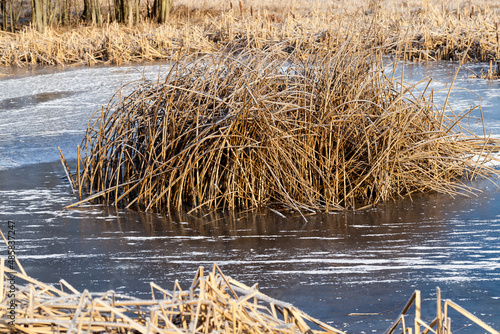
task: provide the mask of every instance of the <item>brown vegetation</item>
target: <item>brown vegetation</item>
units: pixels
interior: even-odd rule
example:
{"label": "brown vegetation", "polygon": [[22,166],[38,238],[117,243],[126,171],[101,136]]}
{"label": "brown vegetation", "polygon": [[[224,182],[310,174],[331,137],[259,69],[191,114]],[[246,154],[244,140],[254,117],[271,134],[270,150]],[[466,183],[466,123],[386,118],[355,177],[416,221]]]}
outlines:
{"label": "brown vegetation", "polygon": [[[473,192],[462,180],[482,176],[494,176],[499,173],[473,158],[488,159],[491,148],[488,139],[476,137],[463,128],[461,120],[468,118],[468,113],[455,115],[448,105],[436,107],[427,92],[418,92],[393,78],[384,75],[378,50],[356,43],[356,33],[368,36],[368,32],[356,31],[334,52],[324,53],[322,41],[299,40],[274,45],[274,49],[209,55],[192,61],[185,60],[174,64],[167,75],[156,82],[141,82],[121,93],[92,120],[79,153],[75,190],[81,198],[148,211],[180,210],[185,204],[191,208],[251,208],[267,206],[286,207],[300,211],[326,211],[357,208],[417,192],[433,190],[452,194]],[[290,53],[281,51],[289,47],[294,48]]]}
{"label": "brown vegetation", "polygon": [[[151,334],[158,333],[197,334],[217,333],[238,334],[248,333],[261,334],[333,334],[342,332],[306,314],[289,304],[269,297],[261,293],[256,286],[250,287],[223,275],[218,266],[214,265],[212,271],[207,273],[200,267],[189,289],[184,291],[176,280],[172,291],[168,291],[151,282],[152,299],[146,300],[118,294],[113,291],[102,293],[79,292],[64,280],[60,281],[60,289],[48,285],[28,276],[21,267],[22,272],[17,272],[4,266],[4,258],[1,258],[0,269],[1,280],[0,293],[0,333],[27,333],[31,334],[54,333],[136,333]],[[9,307],[12,300],[16,302],[15,312],[12,317]],[[309,326],[316,324],[320,329],[312,331]],[[27,282],[25,286],[11,283],[21,281]],[[7,298],[7,291],[11,291],[15,298]],[[12,324],[7,324],[11,318]]]}
{"label": "brown vegetation", "polygon": [[[422,321],[422,307],[421,292],[418,290],[415,291],[403,309],[398,318],[390,328],[384,332],[387,334],[402,333],[427,333],[431,332],[439,334],[450,334],[454,332],[451,327],[451,318],[448,316],[451,310],[456,312],[469,319],[472,323],[467,326],[475,325],[474,328],[477,331],[481,326],[483,332],[485,331],[492,334],[500,334],[500,333],[468,311],[449,299],[442,301],[441,296],[441,292],[439,288],[436,289],[436,317],[429,323]],[[410,308],[414,308],[414,321],[408,321],[406,318],[408,317]]]}
{"label": "brown vegetation", "polygon": [[[64,280],[60,280],[60,288],[43,283],[27,275],[20,266],[21,273],[5,266],[5,258],[0,258],[0,316],[3,320],[0,324],[0,333],[26,333],[30,334],[61,333],[90,333],[195,334],[223,333],[230,334],[340,334],[344,332],[310,316],[299,310],[291,304],[274,299],[260,292],[257,285],[250,287],[224,275],[215,263],[211,272],[205,272],[204,267],[199,268],[191,285],[188,290],[183,290],[176,280],[172,291],[164,289],[151,282],[151,299],[140,299],[110,291],[100,292],[79,291]],[[493,334],[500,333],[451,300],[442,301],[440,291],[438,287],[436,302],[436,317],[428,324],[423,321],[421,313],[422,309],[420,291],[415,291],[398,318],[385,333],[426,333],[430,331],[442,334],[452,334],[451,321],[448,310],[457,312],[470,320],[469,324]],[[377,315],[362,313],[351,313],[350,316]],[[414,316],[409,316],[409,311],[414,309]]]}
{"label": "brown vegetation", "polygon": [[[137,15],[127,16],[132,18],[128,25],[119,25],[112,7],[106,6],[108,14],[102,14],[102,24],[93,24],[89,26],[52,24],[42,30],[25,27],[14,33],[0,32],[0,64],[4,66],[23,66],[27,64],[117,64],[160,59],[175,60],[186,53],[205,53],[240,46],[262,49],[294,39],[313,38],[324,43],[322,49],[328,52],[335,51],[346,34],[354,27],[369,31],[371,44],[363,42],[364,46],[384,45],[386,54],[393,54],[402,49],[406,59],[421,60],[461,59],[462,54],[467,50],[466,61],[493,61],[500,58],[499,26],[500,22],[500,7],[496,1],[484,0],[478,3],[445,1],[429,3],[425,1],[410,2],[345,0],[331,3],[326,1],[274,3],[241,1],[215,2],[205,1],[177,2],[170,12],[165,24],[157,24],[151,16],[153,9],[152,4],[142,4]],[[359,33],[356,38],[360,41],[367,37]]]}

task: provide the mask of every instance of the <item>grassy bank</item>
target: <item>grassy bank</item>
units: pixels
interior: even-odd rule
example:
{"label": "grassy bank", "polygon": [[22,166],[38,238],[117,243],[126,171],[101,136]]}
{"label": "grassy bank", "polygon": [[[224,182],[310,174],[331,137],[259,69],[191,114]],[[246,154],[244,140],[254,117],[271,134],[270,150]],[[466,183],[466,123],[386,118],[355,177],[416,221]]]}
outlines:
{"label": "grassy bank", "polygon": [[386,55],[401,51],[407,59],[430,60],[452,59],[458,60],[467,49],[466,61],[494,61],[500,58],[499,26],[500,22],[500,5],[492,0],[454,2],[446,1],[429,3],[425,1],[356,1],[352,0],[332,2],[313,1],[264,3],[248,1],[176,2],[171,12],[167,23],[160,25],[147,20],[140,20],[136,25],[124,25],[113,22],[87,26],[83,25],[45,28],[41,31],[27,27],[15,33],[0,32],[0,66],[24,66],[28,64],[117,64],[156,60],[175,60],[187,54],[204,54],[229,48],[242,47],[264,50],[275,45],[281,45],[284,51],[295,49],[297,41],[322,42],[322,48],[317,50],[326,53],[337,50],[346,36],[355,26],[357,31],[371,31],[368,36],[359,34],[351,37],[364,45],[383,46]]}
{"label": "grassy bank", "polygon": [[205,207],[213,210],[227,208],[285,207],[301,211],[326,211],[358,208],[418,192],[430,190],[454,194],[474,191],[463,181],[480,176],[496,176],[498,172],[477,162],[476,155],[489,156],[488,139],[474,137],[462,124],[468,116],[434,104],[428,91],[419,92],[391,77],[386,77],[381,66],[381,50],[357,42],[357,35],[369,35],[369,31],[356,30],[333,52],[324,52],[322,41],[299,40],[293,52],[283,51],[285,45],[279,44],[265,51],[252,49],[237,54],[217,53],[176,62],[166,76],[155,82],[145,81],[125,88],[91,123],[79,153],[75,190],[81,198],[147,211]]}

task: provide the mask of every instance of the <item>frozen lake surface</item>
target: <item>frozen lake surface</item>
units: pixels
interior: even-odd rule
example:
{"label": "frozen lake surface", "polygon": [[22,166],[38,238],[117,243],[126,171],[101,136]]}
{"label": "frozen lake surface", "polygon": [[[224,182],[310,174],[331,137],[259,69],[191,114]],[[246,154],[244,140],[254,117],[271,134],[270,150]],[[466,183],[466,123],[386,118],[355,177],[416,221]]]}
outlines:
{"label": "frozen lake surface", "polygon": [[[148,283],[152,281],[169,290],[177,278],[183,286],[189,285],[199,265],[209,267],[216,261],[226,274],[249,285],[257,283],[263,292],[293,304],[307,313],[350,333],[383,333],[398,314],[415,289],[422,290],[424,321],[434,314],[435,287],[440,286],[444,298],[452,299],[498,330],[500,326],[500,194],[497,187],[487,181],[476,185],[482,190],[470,198],[434,194],[418,195],[411,200],[403,199],[363,211],[309,216],[307,224],[291,212],[283,218],[269,211],[201,216],[168,216],[118,211],[108,207],[92,206],[63,211],[63,207],[73,202],[59,159],[58,145],[69,160],[76,158],[76,145],[80,144],[90,117],[122,84],[145,76],[154,79],[168,67],[155,66],[112,68],[45,69],[29,73],[11,73],[0,78],[0,222],[5,233],[8,219],[16,222],[18,255],[28,274],[45,282],[54,283],[63,278],[80,290],[103,291],[110,289],[146,298],[150,290]],[[464,69],[453,86],[464,88],[453,91],[450,102],[454,110],[463,110],[481,103],[487,133],[500,138],[500,83],[468,78]],[[430,86],[436,91],[436,102],[445,97],[447,92],[440,92],[453,77],[456,63],[436,63],[427,65],[406,65],[404,75],[414,83],[427,76],[435,77]],[[458,315],[452,313],[452,329],[459,333],[482,333],[478,328],[465,326]],[[375,316],[348,316],[348,313],[379,313]],[[471,124],[474,129],[482,132],[482,124]]]}

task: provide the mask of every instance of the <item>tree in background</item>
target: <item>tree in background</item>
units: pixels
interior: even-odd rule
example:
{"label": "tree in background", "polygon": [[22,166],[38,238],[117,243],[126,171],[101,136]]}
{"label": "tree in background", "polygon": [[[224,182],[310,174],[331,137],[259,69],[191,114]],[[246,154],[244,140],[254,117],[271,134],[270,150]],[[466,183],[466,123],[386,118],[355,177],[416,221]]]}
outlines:
{"label": "tree in background", "polygon": [[2,19],[2,23],[0,29],[5,31],[10,30],[12,33],[15,30],[16,24],[19,19],[21,13],[22,1],[20,3],[16,3],[16,0],[0,0],[0,10]]}
{"label": "tree in background", "polygon": [[48,25],[48,16],[47,14],[48,4],[47,5],[48,0],[32,0],[32,24],[37,28],[35,29],[41,30]]}
{"label": "tree in background", "polygon": [[138,22],[140,18],[139,4],[139,0],[114,0],[115,10],[115,20],[121,23],[125,23],[130,26]]}
{"label": "tree in background", "polygon": [[[86,23],[101,25],[104,22],[102,8],[100,0],[31,0],[31,20],[32,26],[38,30],[42,30],[46,27],[55,25],[66,26],[73,24],[79,20]],[[172,6],[172,0],[153,0],[153,4],[150,8],[148,0],[147,8],[142,13],[145,17],[141,16],[140,3],[141,0],[113,0],[109,5],[108,21],[114,21],[132,26],[144,19],[148,18],[157,22],[162,23],[166,22]],[[13,32],[16,30],[16,24],[19,19],[24,0],[0,0],[0,18],[1,20],[0,29],[5,31],[9,30]],[[83,11],[80,9],[83,4]]]}
{"label": "tree in background", "polygon": [[7,30],[8,18],[7,5],[7,1],[5,0],[1,0],[0,3],[0,10],[2,14],[2,30]]}
{"label": "tree in background", "polygon": [[84,9],[81,17],[82,21],[89,22],[100,25],[103,21],[102,17],[101,8],[99,1],[100,0],[84,0]]}
{"label": "tree in background", "polygon": [[154,0],[152,16],[159,23],[163,23],[167,21],[168,17],[172,4],[172,0]]}

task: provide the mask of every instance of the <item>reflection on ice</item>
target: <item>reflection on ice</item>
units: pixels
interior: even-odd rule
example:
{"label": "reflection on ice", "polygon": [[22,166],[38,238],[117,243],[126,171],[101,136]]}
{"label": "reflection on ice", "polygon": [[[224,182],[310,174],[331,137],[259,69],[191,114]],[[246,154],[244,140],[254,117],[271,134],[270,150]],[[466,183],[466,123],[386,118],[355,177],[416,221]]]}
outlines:
{"label": "reflection on ice", "polygon": [[24,96],[5,99],[0,101],[0,112],[5,111],[30,107],[34,106],[38,104],[43,103],[50,101],[64,98],[74,96],[78,92],[46,92],[42,93]]}
{"label": "reflection on ice", "polygon": [[[101,206],[90,206],[61,211],[64,206],[74,201],[64,179],[58,177],[64,174],[58,162],[0,171],[0,220],[16,220],[19,249],[18,254],[26,269],[32,276],[53,284],[64,278],[77,288],[98,291],[110,289],[145,297],[149,292],[149,282],[153,281],[162,286],[171,286],[173,280],[180,279],[181,284],[187,285],[199,264],[209,268],[216,261],[228,275],[248,284],[258,283],[261,289],[272,296],[290,302],[323,320],[342,324],[348,332],[360,333],[368,328],[380,333],[387,328],[414,289],[420,289],[431,299],[437,284],[446,294],[471,311],[482,312],[482,318],[495,327],[499,327],[498,300],[491,297],[500,296],[500,232],[497,213],[498,191],[487,184],[479,185],[483,192],[471,198],[429,194],[385,204],[365,211],[309,216],[306,224],[299,215],[286,211],[286,220],[271,211],[248,213],[232,212],[194,215],[176,214],[172,216],[125,212]],[[347,314],[361,310],[380,312],[379,316],[353,321]],[[31,180],[23,180],[31,174]]]}

